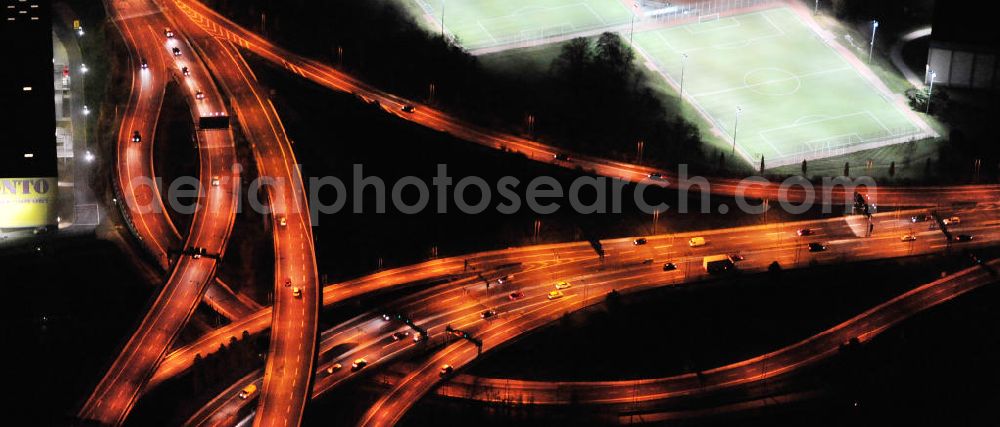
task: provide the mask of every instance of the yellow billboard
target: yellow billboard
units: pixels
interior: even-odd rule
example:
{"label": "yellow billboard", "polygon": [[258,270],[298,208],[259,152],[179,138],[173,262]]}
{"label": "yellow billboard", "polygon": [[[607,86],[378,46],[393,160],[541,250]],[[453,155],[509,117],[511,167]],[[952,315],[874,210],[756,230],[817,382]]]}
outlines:
{"label": "yellow billboard", "polygon": [[0,228],[26,228],[39,227],[56,224],[58,183],[56,178],[0,178]]}

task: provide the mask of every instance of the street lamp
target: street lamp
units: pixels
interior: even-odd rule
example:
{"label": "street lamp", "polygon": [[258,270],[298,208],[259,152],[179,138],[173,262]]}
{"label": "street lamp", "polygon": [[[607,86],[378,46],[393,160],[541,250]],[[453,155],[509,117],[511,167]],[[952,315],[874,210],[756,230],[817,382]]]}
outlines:
{"label": "street lamp", "polygon": [[85,74],[89,71],[89,69],[85,64],[81,64],[80,71]]}
{"label": "street lamp", "polygon": [[871,40],[870,45],[869,59],[868,62],[871,63],[873,55],[873,51],[875,39],[876,34],[879,23],[877,20],[873,20],[872,23],[872,36]]}
{"label": "street lamp", "polygon": [[683,102],[683,98],[684,80],[686,64],[689,56],[685,53],[682,53],[682,66],[680,80],[680,94],[681,102]]}
{"label": "street lamp", "polygon": [[741,106],[736,106],[736,115],[734,124],[733,139],[733,144],[732,155],[735,156],[736,145],[738,126],[740,116],[742,112]]}
{"label": "street lamp", "polygon": [[929,110],[931,102],[933,92],[933,88],[936,77],[936,73],[932,69],[929,74],[930,78],[930,82],[927,99],[926,106],[925,114],[929,114]]}

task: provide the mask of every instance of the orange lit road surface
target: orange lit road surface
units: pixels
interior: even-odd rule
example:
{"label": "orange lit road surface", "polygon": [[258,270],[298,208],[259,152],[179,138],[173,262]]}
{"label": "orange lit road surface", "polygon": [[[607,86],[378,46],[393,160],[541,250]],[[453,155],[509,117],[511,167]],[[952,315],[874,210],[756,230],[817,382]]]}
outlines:
{"label": "orange lit road surface", "polygon": [[[437,394],[451,397],[487,401],[511,401],[540,405],[634,405],[640,403],[661,403],[672,398],[695,396],[755,383],[775,378],[815,364],[837,354],[841,346],[856,337],[861,343],[871,340],[880,333],[912,316],[985,285],[997,282],[998,278],[982,267],[974,266],[907,292],[873,308],[843,323],[800,342],[761,356],[702,372],[700,378],[693,373],[664,378],[617,381],[575,382],[549,382],[483,378],[461,375],[438,389]],[[995,260],[987,264],[993,268],[1000,267],[1000,261]]]}
{"label": "orange lit road surface", "polygon": [[[198,61],[190,61],[191,55],[173,59],[168,49],[174,46],[182,47],[182,54],[187,50],[179,33],[169,42],[161,31],[167,26],[165,18],[156,11],[150,2],[110,2],[110,7],[116,17],[115,22],[132,51],[133,75],[129,101],[124,110],[118,134],[116,173],[116,190],[130,228],[137,237],[140,243],[164,271],[170,271],[168,252],[180,250],[183,240],[163,205],[158,182],[154,181],[153,145],[166,83],[171,75],[180,76],[180,68],[187,65],[193,74],[182,81],[189,83],[184,88],[187,95],[193,95],[194,87],[204,87],[212,91],[212,82]],[[251,309],[260,309],[255,303],[217,281],[209,287],[204,301],[217,312],[232,320]],[[139,131],[141,142],[131,142],[134,131]],[[138,64],[144,58],[149,67],[143,71]],[[210,177],[201,176],[201,182],[207,183]]]}
{"label": "orange lit road surface", "polygon": [[[175,14],[172,3],[167,2],[165,12],[174,18],[200,52],[207,66],[214,74],[228,95],[238,121],[251,144],[260,177],[270,179],[271,184],[264,186],[267,205],[272,212],[271,221],[275,257],[274,302],[271,319],[272,329],[263,385],[261,390],[255,425],[278,426],[298,426],[308,397],[315,350],[320,290],[318,280],[310,217],[304,187],[295,156],[276,111],[259,86],[253,73],[234,47],[205,33],[201,28]],[[302,290],[299,296],[293,295],[292,287]],[[294,286],[284,286],[288,279]]]}
{"label": "orange lit road surface", "polygon": [[[646,246],[635,247],[629,238],[603,241],[607,253],[603,268],[587,242],[511,249],[442,260],[437,266],[449,266],[451,272],[462,272],[465,258],[485,277],[494,278],[510,274],[514,277],[505,285],[494,284],[487,293],[481,280],[460,280],[405,297],[393,304],[391,309],[409,315],[417,324],[431,331],[431,339],[440,339],[446,325],[475,330],[511,318],[535,319],[537,309],[550,317],[540,320],[539,326],[561,314],[601,300],[610,289],[635,290],[702,279],[706,276],[701,266],[702,256],[709,254],[739,252],[747,258],[738,265],[750,272],[766,270],[771,261],[778,260],[784,267],[808,265],[814,258],[822,263],[871,259],[937,252],[947,248],[942,232],[929,230],[919,233],[919,245],[902,242],[897,234],[910,229],[909,216],[920,211],[910,211],[900,220],[893,214],[876,214],[877,228],[885,231],[870,238],[856,238],[857,224],[848,218],[718,230],[672,236],[650,237]],[[370,313],[341,324],[323,334],[320,346],[320,360],[313,392],[314,397],[351,378],[350,361],[363,356],[369,363],[366,371],[415,349],[411,339],[391,341],[392,333],[408,329],[398,322],[383,323],[378,313]],[[965,232],[976,230],[980,245],[994,243],[1000,239],[1000,209],[993,207],[963,213],[969,227]],[[246,402],[231,394],[223,394],[214,399],[188,422],[193,425],[221,425]],[[544,296],[558,279],[574,283],[561,301],[547,301]],[[810,254],[803,246],[813,240],[825,241],[831,247],[826,253]],[[705,236],[710,244],[703,248],[687,248],[688,237]],[[497,318],[484,323],[479,315],[486,309],[496,309]],[[662,262],[675,262],[679,268],[672,272],[662,272]],[[803,238],[795,234],[800,228],[811,228],[815,235]],[[345,367],[328,376],[324,369],[338,362]],[[508,293],[518,289],[526,296],[511,302]],[[447,360],[429,368],[435,379],[440,364],[460,365]],[[497,268],[505,265],[518,265],[516,273]],[[383,285],[401,284],[413,276],[407,276]],[[258,379],[249,375],[236,389]],[[647,257],[657,260],[652,266],[641,263]],[[343,349],[346,345],[350,351],[332,354],[333,349]],[[431,263],[406,268],[431,268]],[[375,278],[361,278],[368,283],[377,283]],[[325,294],[343,284],[325,288]],[[396,274],[396,269],[378,275]],[[338,298],[323,301],[327,303],[343,300]],[[486,343],[491,347],[497,343],[491,340]],[[355,282],[349,288],[360,288]],[[210,351],[211,344],[203,346]]]}
{"label": "orange lit road surface", "polygon": [[[384,92],[321,62],[296,55],[241,27],[198,1],[190,0],[165,0],[166,5],[175,7],[208,33],[246,49],[277,65],[327,88],[352,94],[367,102],[378,101],[384,110],[412,122],[491,148],[522,153],[532,159],[550,162],[571,169],[578,168],[608,177],[617,177],[636,182],[644,180],[651,173],[660,173],[673,187],[678,182],[676,174],[640,165],[571,153],[561,149],[514,135],[486,129],[463,121],[442,111]],[[1000,199],[1000,185],[970,185],[947,187],[881,187],[871,194],[870,202],[886,206],[945,206],[961,202],[992,202]],[[798,186],[782,191],[777,184],[758,184],[741,187],[738,179],[722,178],[710,178],[712,194],[729,196],[743,194],[750,198],[801,201],[807,198]],[[843,187],[831,187],[834,203],[843,204],[852,194],[843,194]],[[410,114],[400,110],[405,105],[417,105],[416,110]],[[565,154],[569,159],[562,161],[554,160],[555,154]],[[823,198],[817,195],[816,203]]]}
{"label": "orange lit road surface", "polygon": [[[613,289],[622,292],[632,292],[671,282],[669,276],[674,276],[676,282],[686,269],[698,271],[700,256],[682,259],[682,267],[672,272],[664,272],[656,265],[643,265],[638,257],[631,259],[634,267],[613,272],[602,272],[595,266],[581,269],[574,275],[559,274],[559,279],[564,279],[576,284],[565,292],[565,297],[550,302],[543,299],[542,293],[552,289],[552,277],[537,283],[532,297],[519,300],[514,309],[505,308],[502,295],[479,307],[501,307],[500,315],[487,322],[474,315],[465,315],[460,319],[450,319],[450,324],[458,329],[471,330],[474,336],[483,342],[482,352],[486,352],[560,318],[565,312],[602,301],[607,292]],[[902,242],[897,234],[889,232],[869,238],[827,240],[828,252],[800,254],[803,238],[791,237],[794,230],[786,228],[783,233],[790,242],[771,246],[772,238],[762,239],[768,242],[760,245],[759,238],[749,244],[738,246],[747,259],[738,263],[741,270],[751,272],[764,272],[771,261],[778,260],[783,266],[808,265],[813,258],[821,263],[835,262],[843,260],[864,260],[942,251],[950,246],[941,232],[922,232],[918,242]],[[468,341],[457,341],[430,355],[418,366],[412,369],[372,406],[362,419],[360,425],[371,426],[394,425],[408,409],[442,380],[439,371],[440,366],[448,364],[458,369],[475,360],[479,350]],[[995,245],[1000,239],[1000,218],[996,209],[978,211],[976,222],[984,225],[975,228],[980,245]],[[892,220],[883,220],[876,228],[893,229]],[[725,253],[733,247],[714,246],[715,251]],[[379,354],[365,356],[371,366]],[[909,221],[896,220],[898,227],[907,227]],[[910,247],[919,242],[919,247]],[[698,275],[707,274],[699,270]]]}
{"label": "orange lit road surface", "polygon": [[[139,185],[141,180],[147,181],[152,174],[149,144],[155,131],[155,118],[162,100],[166,70],[176,65],[169,53],[169,48],[181,43],[176,38],[166,42],[162,30],[170,25],[151,2],[112,2],[110,6],[124,35],[137,54],[146,59],[150,69],[138,71],[133,81],[133,90],[120,133],[118,165],[120,187],[139,233],[163,266],[168,266],[167,250],[160,242],[170,242],[179,235],[164,212],[156,188]],[[79,417],[111,425],[121,425],[142,389],[202,298],[204,290],[214,277],[218,262],[211,257],[195,258],[189,255],[180,255],[161,291],[139,326],[81,409]],[[205,248],[207,254],[215,256],[223,253],[234,221],[237,200],[233,183],[238,181],[238,174],[230,168],[236,163],[232,134],[228,131],[198,131],[200,175],[204,183],[212,176],[222,176],[220,186],[204,186],[199,189],[198,205],[184,248]],[[198,74],[188,82],[186,94],[194,101],[194,86],[201,84],[207,98],[198,102],[194,114],[201,115],[224,111],[222,101],[207,75],[194,61],[189,65]],[[133,130],[139,130],[143,141],[139,143],[132,142]],[[182,53],[188,47],[181,45]]]}

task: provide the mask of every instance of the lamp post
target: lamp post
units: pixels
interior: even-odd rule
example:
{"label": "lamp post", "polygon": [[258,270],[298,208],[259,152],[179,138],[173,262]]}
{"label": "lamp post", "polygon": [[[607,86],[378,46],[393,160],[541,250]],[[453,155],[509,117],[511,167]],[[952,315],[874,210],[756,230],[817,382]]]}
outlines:
{"label": "lamp post", "polygon": [[930,83],[928,93],[928,98],[926,103],[926,107],[925,114],[929,114],[929,110],[932,98],[934,84],[936,77],[936,73],[932,69],[929,74],[930,78]]}
{"label": "lamp post", "polygon": [[877,20],[873,20],[872,23],[872,36],[870,44],[870,49],[868,62],[871,63],[873,55],[873,51],[876,34],[879,23]]}
{"label": "lamp post", "polygon": [[680,96],[681,102],[683,102],[684,80],[686,64],[689,56],[685,53],[682,53],[682,66],[680,78]]}
{"label": "lamp post", "polygon": [[635,14],[633,14],[631,18],[630,30],[629,35],[629,41],[630,47],[633,43],[634,24],[635,20]]}
{"label": "lamp post", "polygon": [[736,115],[734,124],[733,139],[733,144],[732,155],[735,156],[736,144],[739,119],[742,112],[741,106],[736,106]]}

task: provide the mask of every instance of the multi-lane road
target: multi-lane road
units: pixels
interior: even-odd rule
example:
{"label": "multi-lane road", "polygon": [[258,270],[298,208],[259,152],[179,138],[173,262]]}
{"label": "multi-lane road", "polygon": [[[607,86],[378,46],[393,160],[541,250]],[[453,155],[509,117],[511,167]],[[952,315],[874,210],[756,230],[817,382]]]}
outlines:
{"label": "multi-lane road", "polygon": [[[235,218],[237,196],[234,183],[239,182],[238,172],[233,169],[236,159],[232,133],[227,130],[198,130],[199,176],[203,184],[198,191],[198,201],[187,239],[177,249],[180,253],[173,262],[170,274],[146,315],[84,405],[79,414],[81,418],[112,425],[121,425],[143,388],[197,306],[206,288],[214,279],[219,256],[224,252]],[[193,52],[180,40],[165,33],[170,24],[151,1],[112,2],[112,10],[119,26],[140,59],[136,62],[133,92],[120,131],[118,167],[121,190],[132,219],[163,266],[171,266],[170,251],[162,242],[173,244],[172,237],[178,235],[161,203],[158,190],[150,177],[154,176],[149,155],[159,106],[162,102],[164,82],[174,68],[179,75],[180,66],[190,67],[191,77],[181,76],[185,96],[189,97],[195,118],[225,111],[221,96],[211,83],[211,78],[197,60],[191,61]]]}
{"label": "multi-lane road", "polygon": [[[432,107],[418,106],[413,113],[402,112],[402,106],[415,103],[371,87],[320,62],[297,56],[238,26],[196,1],[168,0],[162,4],[224,88],[234,113],[251,143],[260,176],[276,179],[266,189],[275,249],[275,308],[261,310],[172,353],[154,377],[153,372],[214,277],[217,262],[211,257],[180,256],[166,285],[137,331],[82,410],[80,416],[119,425],[151,376],[155,384],[186,368],[192,350],[242,332],[238,326],[257,332],[271,325],[272,336],[256,420],[256,425],[298,425],[309,394],[336,382],[337,375],[326,376],[312,388],[320,290],[304,188],[290,144],[274,108],[234,46],[245,48],[321,85],[354,95],[402,118],[488,147],[521,153],[538,160],[640,183],[656,172],[675,185],[678,177],[649,167],[571,153],[532,140],[471,125]],[[519,316],[502,316],[485,324],[458,296],[449,308],[456,324],[475,328],[490,348],[544,324],[559,313],[595,302],[610,289],[631,290],[699,278],[701,250],[687,249],[674,236],[651,238],[648,246],[623,249],[599,262],[584,243],[524,249],[544,254],[519,275],[527,296],[509,304]],[[180,235],[163,211],[156,186],[137,186],[134,178],[153,177],[150,147],[166,75],[162,70],[181,67],[169,50],[176,45],[187,58],[195,58],[180,38],[165,40],[163,28],[170,26],[158,7],[150,1],[112,1],[115,18],[133,49],[150,65],[133,80],[133,94],[121,125],[120,138],[131,138],[135,130],[143,137],[138,143],[119,144],[119,186],[136,232],[162,265],[170,265],[169,247],[180,244]],[[899,256],[944,250],[948,245],[936,231],[919,233],[917,243],[896,242],[898,236],[881,233],[856,244],[867,223],[846,219],[843,228],[824,237],[835,238],[828,253],[803,255],[801,240],[783,238],[794,225],[774,225],[771,232],[741,230],[745,237],[725,237],[732,229],[703,234],[722,237],[728,246],[708,248],[754,252],[741,266],[747,271],[762,270],[773,260],[794,266],[809,258],[831,261]],[[201,190],[200,205],[184,248],[200,247],[215,255],[223,252],[232,226],[235,174],[231,132],[199,132],[202,183],[213,180]],[[446,360],[457,368],[473,359],[469,344],[452,343],[398,383],[364,418],[365,424],[392,424],[438,380],[436,363]],[[870,193],[872,203],[903,206],[938,206],[961,202],[999,200],[1000,187],[993,185],[955,187],[882,188]],[[803,200],[807,196],[797,188],[783,190],[775,184],[744,184],[732,179],[712,179],[712,193],[766,199]],[[221,96],[197,59],[188,64],[195,77],[179,77],[189,96],[200,90],[206,98],[195,102],[196,116],[227,112]],[[404,283],[405,273],[393,282],[377,279],[356,282],[356,286],[322,294],[323,302],[341,300],[363,292]],[[545,300],[546,274],[566,276],[585,283],[553,301]],[[442,275],[441,266],[411,270],[411,282]],[[249,310],[238,305],[218,306],[230,317],[245,316]],[[385,355],[386,363],[406,349],[372,352],[373,365]],[[483,295],[475,301],[506,306],[505,295]],[[663,256],[676,262],[679,270],[667,272],[655,269]],[[834,203],[849,203],[850,192],[833,186]],[[453,258],[446,269],[458,277],[467,272],[465,266],[455,269]],[[440,336],[444,324],[433,324],[431,332]],[[214,185],[214,176],[222,176],[220,186]],[[981,229],[994,233],[984,221]],[[562,153],[567,160],[552,159]],[[143,206],[153,206],[151,215]]]}
{"label": "multi-lane road", "polygon": [[[928,223],[912,224],[908,214],[883,214],[876,216],[879,233],[869,238],[857,236],[864,227],[857,223],[858,217],[742,228],[650,237],[646,245],[636,246],[629,238],[603,242],[607,252],[603,264],[587,243],[546,245],[471,255],[380,273],[382,279],[393,277],[400,280],[384,282],[384,286],[399,285],[409,279],[431,277],[434,273],[412,276],[418,270],[450,266],[441,273],[459,279],[402,298],[386,309],[408,315],[417,325],[430,331],[429,341],[438,341],[448,336],[444,330],[449,325],[479,333],[499,334],[500,338],[485,339],[485,350],[551,321],[563,313],[600,301],[610,289],[626,291],[700,280],[707,276],[701,266],[702,256],[714,253],[741,253],[745,258],[740,268],[749,272],[766,270],[771,261],[779,261],[784,267],[805,266],[816,260],[822,263],[924,254],[948,250],[948,242],[941,231],[928,229]],[[349,367],[354,359],[365,358],[369,370],[403,358],[423,348],[409,339],[391,340],[392,334],[402,331],[416,332],[397,321],[385,322],[380,312],[371,312],[341,324],[322,334],[314,397],[354,376]],[[1000,240],[1000,209],[990,207],[964,213],[965,232],[977,232],[977,246]],[[237,412],[239,407],[247,403],[232,393],[225,393],[212,401],[191,420],[191,424],[220,425],[215,422]],[[444,357],[426,366],[428,378],[436,381],[441,364],[447,363],[459,368],[463,359]],[[557,280],[567,280],[573,284],[560,299],[551,301],[546,296]],[[696,235],[704,236],[710,244],[703,248],[687,247],[688,238]],[[805,245],[814,241],[827,243],[827,252],[810,253]],[[327,290],[345,287],[358,288],[358,283],[379,283],[377,278],[363,278],[348,285],[331,285]],[[479,316],[488,308],[498,312],[493,320],[485,321]],[[902,242],[900,236],[913,231],[919,239],[915,242]],[[664,262],[676,263],[678,270],[666,272],[661,268]],[[803,228],[814,230],[812,237],[798,237],[797,231]],[[259,379],[259,375],[243,379],[234,390]],[[469,260],[471,276],[463,276],[464,260]],[[326,369],[337,362],[343,367],[329,375]],[[496,285],[495,278],[509,276],[508,284]],[[487,291],[480,275],[495,282]],[[391,414],[401,409],[395,407],[372,412]],[[510,292],[523,292],[523,298],[510,300]],[[498,332],[489,329],[513,321]],[[452,344],[465,349],[465,344]]]}
{"label": "multi-lane road", "polygon": [[[228,95],[238,121],[251,146],[256,162],[258,176],[268,179],[264,192],[270,215],[275,257],[274,307],[271,313],[271,336],[265,371],[265,377],[256,418],[256,425],[298,425],[307,400],[315,349],[320,291],[307,198],[296,158],[279,117],[249,67],[233,46],[208,34],[200,27],[179,16],[178,25],[188,36]],[[167,2],[165,12],[172,15],[178,12]]]}
{"label": "multi-lane road", "polygon": [[[718,237],[710,238],[710,251],[686,251],[656,238],[651,238],[653,266],[642,265],[613,272],[594,270],[600,266],[592,266],[537,283],[535,298],[521,303],[528,305],[507,316],[502,315],[510,304],[498,299],[483,305],[504,307],[493,320],[485,321],[474,316],[467,316],[451,324],[460,329],[473,328],[473,335],[483,343],[481,349],[466,341],[457,341],[425,358],[376,402],[363,417],[361,425],[394,425],[409,408],[441,381],[440,369],[445,363],[457,369],[475,360],[478,355],[511,341],[534,329],[554,321],[575,305],[584,306],[601,301],[608,291],[630,292],[672,282],[668,275],[687,274],[687,279],[708,274],[692,265],[700,262],[704,254],[738,252],[747,259],[738,263],[741,270],[749,272],[763,272],[774,260],[786,267],[805,266],[815,261],[821,263],[874,259],[944,251],[953,246],[941,231],[927,230],[925,223],[920,223],[922,230],[911,230],[913,224],[908,217],[897,218],[894,213],[878,218],[876,229],[883,230],[871,237],[858,237],[858,224],[852,222],[850,217],[835,221],[837,232],[823,226],[821,235],[798,237],[794,229],[803,225],[785,224],[775,225],[774,231],[764,230],[734,237],[720,244]],[[1000,220],[996,206],[966,213],[972,220],[952,231],[977,234],[974,247],[996,243],[1000,238]],[[579,284],[565,291],[562,298],[552,301],[543,300],[545,291],[552,291],[554,280],[565,280]],[[671,272],[650,272],[660,260],[678,259],[679,251],[681,256],[678,270]],[[808,252],[805,242],[815,242],[818,238],[828,249],[822,252]],[[917,241],[902,241],[901,235],[916,232]]]}
{"label": "multi-lane road", "polygon": [[[194,23],[216,37],[246,49],[274,64],[332,90],[353,94],[363,101],[371,103],[377,102],[385,111],[417,124],[449,134],[463,140],[499,150],[516,152],[538,161],[550,162],[569,169],[580,169],[604,176],[620,178],[634,182],[643,182],[652,173],[658,173],[664,178],[655,183],[677,186],[680,181],[676,173],[660,170],[647,166],[569,152],[550,145],[515,135],[474,125],[445,112],[375,88],[327,64],[295,54],[240,26],[196,0],[167,0],[167,4],[174,6]],[[869,188],[860,191],[870,191],[872,203],[885,206],[944,206],[959,202],[1000,200],[1000,185],[969,185],[945,187],[878,187],[876,191]],[[750,183],[728,178],[710,178],[710,190],[713,194],[731,196],[738,195],[758,199],[804,201],[809,199],[809,193],[797,186],[783,187],[778,183]],[[820,202],[825,194],[829,194],[834,204],[850,203],[851,190],[845,192],[843,187],[831,184],[827,186],[817,185],[815,201]],[[416,105],[415,110],[411,113],[401,111],[404,105]],[[556,154],[565,155],[565,160],[554,160]]]}
{"label": "multi-lane road", "polygon": [[515,379],[481,378],[461,374],[438,389],[437,394],[451,397],[487,401],[514,401],[538,405],[627,405],[661,403],[670,399],[711,393],[773,379],[818,363],[835,355],[854,339],[860,344],[872,339],[889,328],[919,313],[986,285],[1000,281],[995,272],[1000,262],[995,260],[983,266],[974,266],[909,291],[862,313],[840,324],[797,343],[766,354],[702,372],[698,375],[692,373],[670,377],[621,381],[563,382],[528,381]]}

